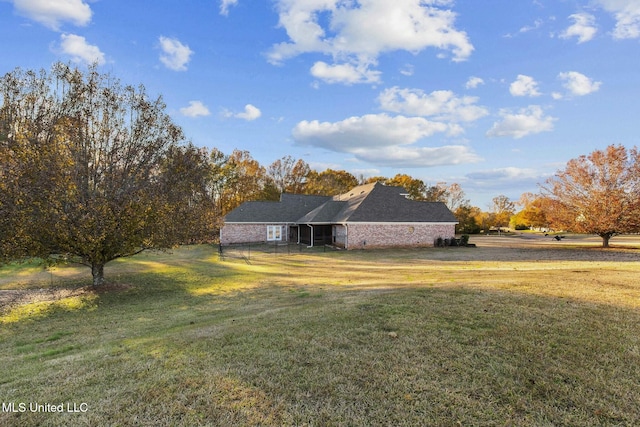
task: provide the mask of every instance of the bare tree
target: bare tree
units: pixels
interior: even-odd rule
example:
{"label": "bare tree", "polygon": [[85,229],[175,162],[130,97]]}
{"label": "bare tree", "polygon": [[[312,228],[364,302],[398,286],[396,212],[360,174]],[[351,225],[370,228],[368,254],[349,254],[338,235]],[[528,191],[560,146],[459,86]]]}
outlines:
{"label": "bare tree", "polygon": [[469,199],[467,199],[465,194],[460,185],[456,183],[452,183],[447,189],[446,194],[446,200],[445,202],[447,206],[451,211],[456,212],[459,208],[471,205]]}
{"label": "bare tree", "polygon": [[306,178],[310,170],[309,164],[300,159],[296,161],[289,155],[273,162],[267,169],[267,174],[273,181],[277,190],[281,193],[285,192],[297,194],[302,192]]}

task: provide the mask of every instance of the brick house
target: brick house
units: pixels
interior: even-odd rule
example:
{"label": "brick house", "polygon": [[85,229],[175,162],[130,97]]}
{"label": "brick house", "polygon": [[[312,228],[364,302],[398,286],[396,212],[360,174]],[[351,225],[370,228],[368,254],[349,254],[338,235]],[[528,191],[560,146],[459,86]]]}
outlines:
{"label": "brick house", "polygon": [[454,236],[457,220],[444,203],[408,200],[406,192],[402,187],[388,186],[378,183],[357,186],[349,192],[332,197],[283,194],[278,202],[257,201],[244,203],[225,216],[225,222],[220,233],[221,244],[268,242],[291,242],[310,246],[329,244],[349,249],[414,246],[431,246],[437,237],[448,238]]}

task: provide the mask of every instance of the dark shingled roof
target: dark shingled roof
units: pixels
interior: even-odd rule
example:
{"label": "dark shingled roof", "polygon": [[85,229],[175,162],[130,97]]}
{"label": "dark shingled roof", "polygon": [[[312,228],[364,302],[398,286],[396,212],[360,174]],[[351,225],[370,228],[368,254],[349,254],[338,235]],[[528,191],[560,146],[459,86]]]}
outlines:
{"label": "dark shingled roof", "polygon": [[256,223],[295,223],[297,219],[311,211],[330,199],[330,197],[324,196],[289,194],[285,193],[281,195],[280,201],[256,201],[246,202],[230,212],[225,217],[225,222]]}
{"label": "dark shingled roof", "polygon": [[347,193],[332,197],[283,194],[280,202],[247,202],[229,213],[225,218],[225,222],[266,223],[330,224],[356,222],[437,222],[458,223],[457,219],[444,203],[416,201],[406,198],[406,191],[403,187],[388,186],[378,183],[357,186]]}
{"label": "dark shingled roof", "polygon": [[314,223],[318,224],[321,223],[332,223],[337,215],[342,211],[343,211],[348,202],[329,200],[303,217],[298,219],[296,222],[305,224]]}
{"label": "dark shingled roof", "polygon": [[354,222],[457,222],[456,218],[443,202],[429,202],[409,200],[406,196],[406,191],[403,187],[389,186],[377,183],[356,187],[347,193],[334,197],[333,201],[339,200],[346,204],[340,212],[331,221],[335,223]]}

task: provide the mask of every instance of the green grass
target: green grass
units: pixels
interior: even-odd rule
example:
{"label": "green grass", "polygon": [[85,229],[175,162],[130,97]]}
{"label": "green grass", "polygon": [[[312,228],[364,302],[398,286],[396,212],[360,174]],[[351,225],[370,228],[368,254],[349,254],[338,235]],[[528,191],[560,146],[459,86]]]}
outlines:
{"label": "green grass", "polygon": [[[87,292],[53,301],[39,301],[0,311],[0,402],[88,404],[86,413],[0,413],[0,425],[187,425],[303,425],[326,426],[390,425],[636,425],[640,423],[640,268],[639,250],[609,251],[604,259],[600,251],[523,248],[520,252],[496,248],[337,252],[283,255],[253,255],[250,264],[238,258],[220,262],[214,249],[206,246],[183,248],[171,254],[146,254],[107,265],[107,279],[116,284],[110,292]],[[50,284],[50,278],[11,267],[19,286],[35,289]],[[55,284],[77,286],[89,272],[74,272],[71,278],[60,271]],[[5,270],[3,289],[12,288]]]}

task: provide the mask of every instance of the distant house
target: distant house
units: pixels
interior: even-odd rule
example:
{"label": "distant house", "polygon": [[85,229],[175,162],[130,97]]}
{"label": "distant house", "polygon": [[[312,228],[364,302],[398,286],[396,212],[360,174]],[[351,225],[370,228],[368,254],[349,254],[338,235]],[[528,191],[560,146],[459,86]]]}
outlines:
{"label": "distant house", "polygon": [[406,192],[403,188],[375,183],[356,187],[347,193],[332,197],[283,194],[279,202],[246,202],[225,216],[225,222],[220,233],[221,245],[260,242],[292,242],[311,246],[329,244],[349,249],[414,246],[431,246],[437,237],[448,238],[454,236],[457,220],[444,203],[408,200]]}

